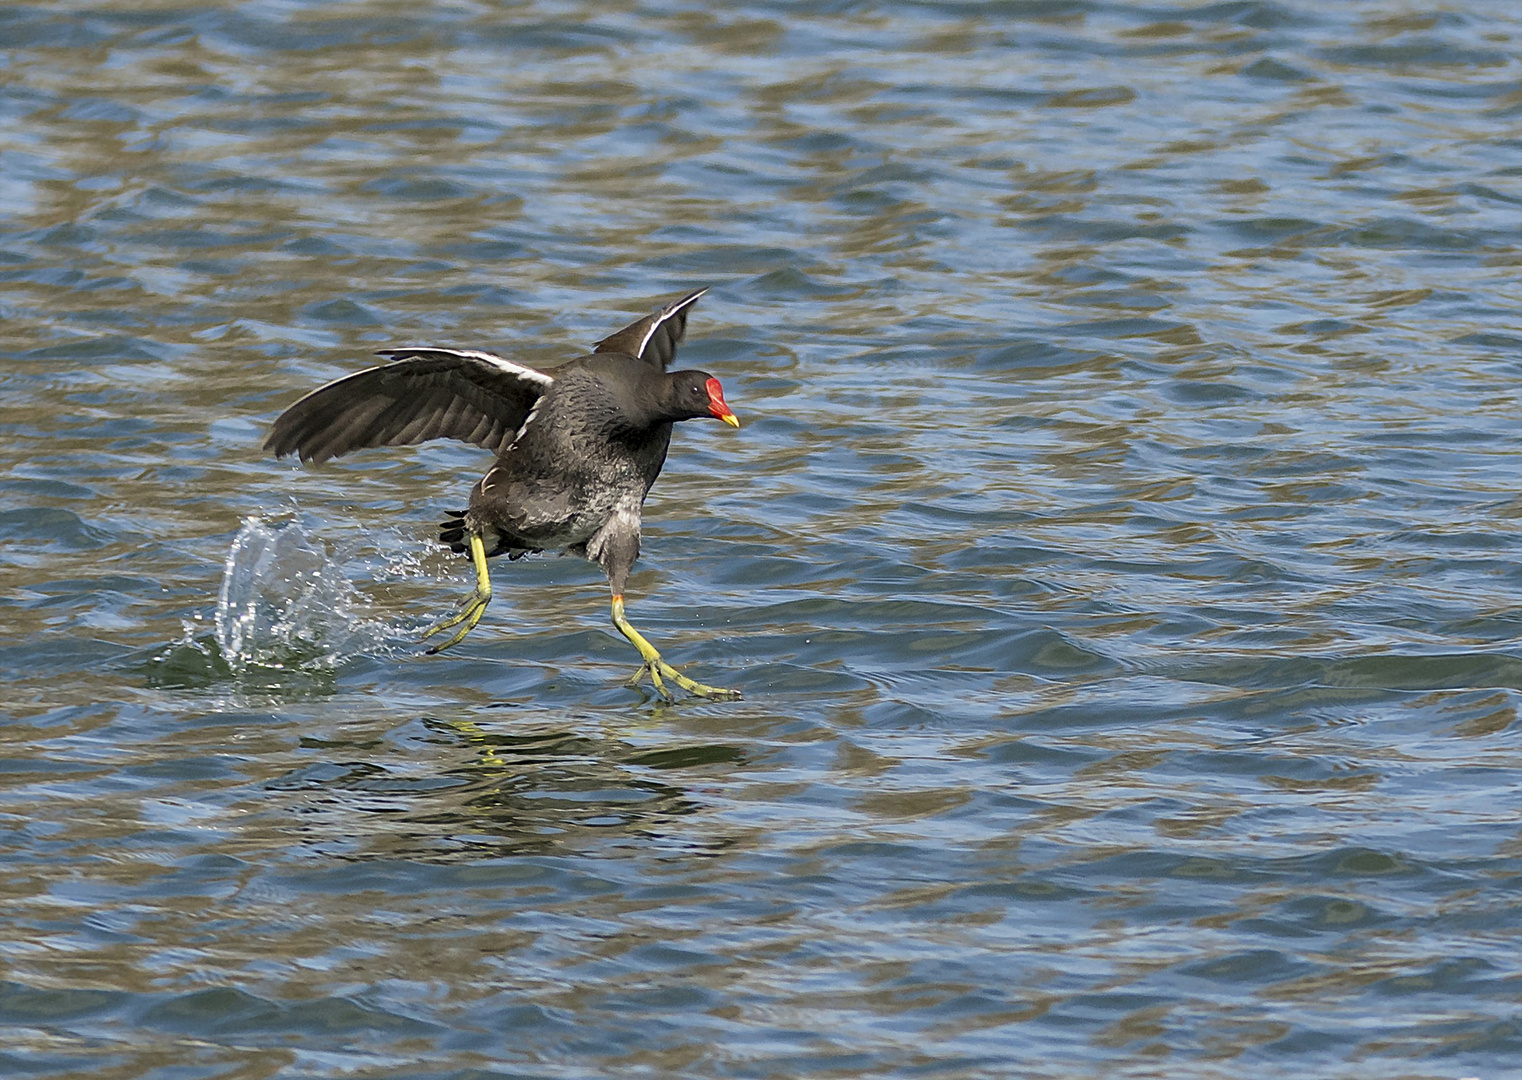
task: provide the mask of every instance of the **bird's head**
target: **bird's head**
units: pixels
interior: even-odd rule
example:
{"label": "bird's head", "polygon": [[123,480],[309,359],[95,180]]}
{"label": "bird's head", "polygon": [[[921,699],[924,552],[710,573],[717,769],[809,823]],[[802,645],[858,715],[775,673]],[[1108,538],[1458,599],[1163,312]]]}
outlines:
{"label": "bird's head", "polygon": [[692,370],[670,372],[666,404],[670,410],[670,419],[677,420],[711,416],[735,428],[740,426],[738,419],[725,401],[721,381],[705,372]]}

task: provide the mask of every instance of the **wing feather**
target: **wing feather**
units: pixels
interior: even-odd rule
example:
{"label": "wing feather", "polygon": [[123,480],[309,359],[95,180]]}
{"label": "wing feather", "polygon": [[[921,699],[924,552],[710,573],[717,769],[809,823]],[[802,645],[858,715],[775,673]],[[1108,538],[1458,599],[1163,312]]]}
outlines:
{"label": "wing feather", "polygon": [[383,351],[393,362],[336,379],[302,398],[277,418],[264,447],[280,457],[296,452],[303,461],[322,461],[368,447],[408,445],[437,438],[452,438],[499,452],[541,396],[555,382],[550,374],[483,351],[425,347]]}
{"label": "wing feather", "polygon": [[620,352],[646,360],[663,371],[667,369],[675,356],[677,346],[684,336],[689,307],[709,290],[704,288],[636,321],[596,343],[594,352]]}

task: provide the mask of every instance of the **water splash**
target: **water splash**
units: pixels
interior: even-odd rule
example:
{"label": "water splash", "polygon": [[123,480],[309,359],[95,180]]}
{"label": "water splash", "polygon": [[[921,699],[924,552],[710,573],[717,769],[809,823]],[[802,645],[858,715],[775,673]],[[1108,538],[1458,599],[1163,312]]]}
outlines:
{"label": "water splash", "polygon": [[[230,678],[247,687],[301,689],[330,684],[335,670],[360,656],[390,655],[414,651],[422,623],[386,613],[384,595],[410,579],[433,576],[415,544],[389,531],[354,534],[329,547],[315,530],[305,527],[295,512],[282,515],[253,515],[244,520],[227,553],[210,635],[201,613],[185,625],[184,636],[150,661],[148,675],[159,686],[204,686]],[[366,582],[378,596],[361,589]]]}
{"label": "water splash", "polygon": [[342,565],[357,554],[353,541],[330,553],[295,520],[278,521],[253,515],[244,521],[227,554],[215,618],[215,640],[222,657],[236,676],[252,667],[273,668],[331,669],[360,654],[387,646],[395,634],[390,626],[368,617],[367,604]]}

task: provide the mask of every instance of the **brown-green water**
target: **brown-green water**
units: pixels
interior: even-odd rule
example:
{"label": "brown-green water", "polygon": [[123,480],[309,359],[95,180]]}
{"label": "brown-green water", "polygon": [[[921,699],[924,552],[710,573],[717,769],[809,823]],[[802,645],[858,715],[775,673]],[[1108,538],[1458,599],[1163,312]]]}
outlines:
{"label": "brown-green water", "polygon": [[[1522,367],[1522,9],[1507,3],[1005,1],[1001,3],[254,3],[12,5],[0,11],[0,662],[0,1075],[48,1078],[973,1078],[1502,1077],[1522,1072],[1522,597],[1518,388]],[[743,703],[666,705],[622,686],[637,656],[611,629],[596,568],[553,557],[496,566],[497,602],[465,645],[423,658],[414,635],[469,590],[467,568],[428,540],[487,462],[460,445],[374,452],[308,470],[260,454],[269,421],[301,393],[399,343],[480,346],[543,365],[568,358],[634,314],[704,284],[681,360],[719,375],[745,428],[685,424],[651,502],[630,615],[694,677],[745,691]]]}

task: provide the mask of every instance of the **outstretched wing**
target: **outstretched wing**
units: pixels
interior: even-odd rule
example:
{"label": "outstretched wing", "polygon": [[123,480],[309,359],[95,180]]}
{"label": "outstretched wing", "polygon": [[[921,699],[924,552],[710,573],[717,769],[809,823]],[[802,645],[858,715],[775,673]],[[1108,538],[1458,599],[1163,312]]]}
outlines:
{"label": "outstretched wing", "polygon": [[303,461],[320,462],[363,448],[414,444],[437,438],[453,438],[497,452],[510,443],[538,399],[554,382],[552,375],[483,351],[440,348],[406,348],[381,351],[394,362],[340,378],[310,393],[286,410],[276,421],[263,446],[277,456],[297,453]]}
{"label": "outstretched wing", "polygon": [[677,345],[684,336],[689,307],[709,290],[705,287],[631,324],[598,342],[595,347],[594,352],[618,352],[644,359],[662,371],[668,368],[675,355]]}

